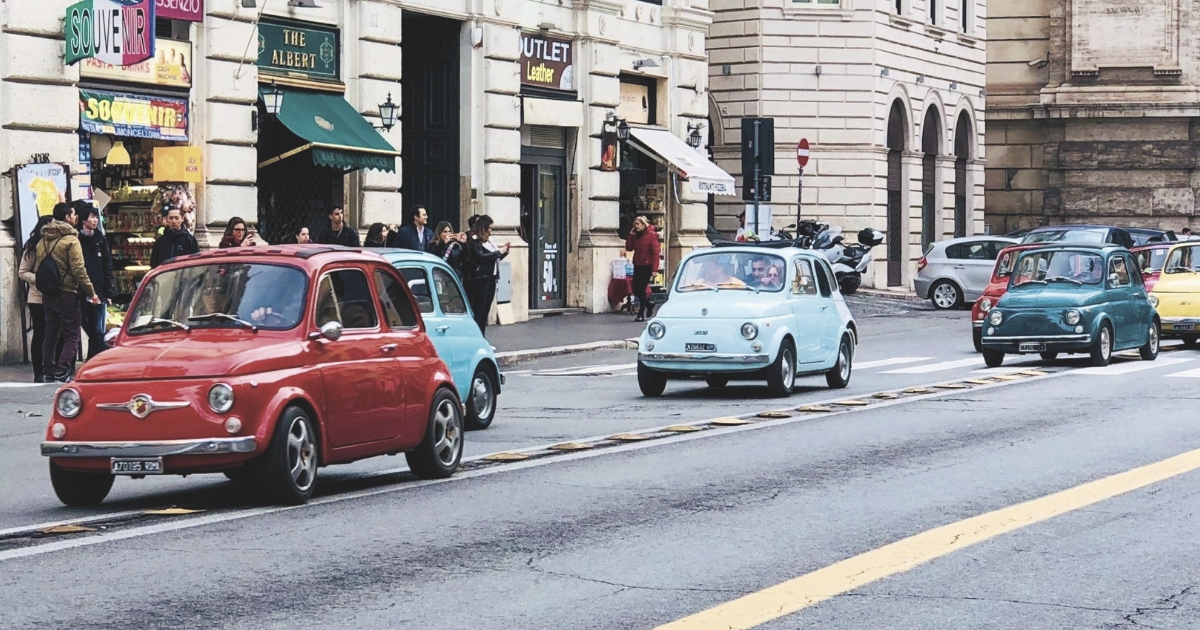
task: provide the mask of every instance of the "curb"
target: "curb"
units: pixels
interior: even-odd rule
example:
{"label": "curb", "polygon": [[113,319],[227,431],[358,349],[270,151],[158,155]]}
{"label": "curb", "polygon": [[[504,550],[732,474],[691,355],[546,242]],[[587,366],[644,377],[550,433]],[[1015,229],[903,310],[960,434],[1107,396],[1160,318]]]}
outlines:
{"label": "curb", "polygon": [[627,349],[635,349],[639,346],[636,338],[632,339],[602,341],[571,345],[525,350],[502,352],[497,352],[496,356],[499,367],[503,368],[508,367],[520,362],[541,358],[579,353],[600,349],[618,348]]}
{"label": "curb", "polygon": [[899,292],[861,287],[855,293],[873,297],[880,297],[907,301],[924,302],[928,300],[918,297],[915,293],[907,292]]}

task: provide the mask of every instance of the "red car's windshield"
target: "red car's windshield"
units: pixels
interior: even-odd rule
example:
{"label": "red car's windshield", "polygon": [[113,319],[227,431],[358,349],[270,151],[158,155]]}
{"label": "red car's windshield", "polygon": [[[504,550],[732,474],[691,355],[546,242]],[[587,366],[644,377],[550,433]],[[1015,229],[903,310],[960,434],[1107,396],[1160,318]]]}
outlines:
{"label": "red car's windshield", "polygon": [[298,324],[304,309],[308,280],[305,272],[293,267],[280,265],[235,263],[216,263],[179,267],[154,276],[149,279],[130,311],[128,332],[135,334],[172,329],[199,327],[252,327],[281,330],[290,329]]}

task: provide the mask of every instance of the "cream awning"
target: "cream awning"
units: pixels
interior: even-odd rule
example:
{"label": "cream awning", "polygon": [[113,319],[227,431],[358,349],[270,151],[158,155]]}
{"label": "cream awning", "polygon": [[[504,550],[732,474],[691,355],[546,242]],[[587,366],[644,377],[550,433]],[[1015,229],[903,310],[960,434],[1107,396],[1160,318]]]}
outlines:
{"label": "cream awning", "polygon": [[692,191],[697,193],[730,196],[736,195],[735,182],[733,177],[667,130],[630,126],[630,141],[637,148],[677,173],[683,179],[690,183]]}

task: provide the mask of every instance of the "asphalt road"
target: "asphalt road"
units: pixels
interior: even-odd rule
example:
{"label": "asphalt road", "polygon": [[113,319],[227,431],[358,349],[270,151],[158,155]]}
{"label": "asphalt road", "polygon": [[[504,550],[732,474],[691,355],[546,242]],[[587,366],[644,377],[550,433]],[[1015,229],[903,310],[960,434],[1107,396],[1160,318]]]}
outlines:
{"label": "asphalt road", "polygon": [[[686,628],[748,627],[777,628],[1194,628],[1200,625],[1200,552],[1194,537],[1200,473],[1186,467],[1130,491],[1089,491],[1089,503],[1048,517],[1010,517],[1011,531],[958,546],[920,546],[911,570],[900,571],[891,547],[919,534],[1199,449],[1195,418],[1200,352],[1166,352],[1153,364],[1124,359],[1103,370],[1087,370],[1078,362],[1028,363],[1029,376],[986,370],[971,349],[966,317],[885,304],[879,318],[861,306],[858,366],[849,390],[830,392],[820,379],[806,379],[791,400],[766,399],[764,388],[749,383],[714,392],[697,383],[672,383],[663,399],[641,399],[630,369],[634,353],[610,351],[513,367],[494,428],[468,435],[470,455],[521,450],[540,455],[539,446],[627,432],[664,437],[504,464],[474,465],[447,483],[417,483],[395,470],[404,460],[383,458],[325,471],[320,497],[306,508],[258,507],[218,476],[119,482],[101,514],[180,505],[206,510],[181,516],[130,516],[81,533],[0,540],[0,628],[293,628],[653,628],[698,614]],[[0,389],[0,471],[7,483],[0,501],[0,529],[85,516],[56,505],[36,449],[46,419],[14,413],[46,408],[49,391]],[[804,597],[795,590],[781,600],[768,589],[849,560],[883,573],[869,581],[823,579],[832,596],[772,621],[768,612]],[[983,378],[991,383],[960,390],[937,388],[889,399],[871,395]],[[795,412],[797,406],[851,399],[867,406],[830,405],[831,412]],[[692,422],[705,430],[671,435],[647,429]],[[711,426],[704,420],[749,415],[753,424]],[[703,612],[734,601],[749,603],[721,618]],[[758,411],[792,409],[782,418],[753,418]],[[967,523],[964,541],[986,529]]]}

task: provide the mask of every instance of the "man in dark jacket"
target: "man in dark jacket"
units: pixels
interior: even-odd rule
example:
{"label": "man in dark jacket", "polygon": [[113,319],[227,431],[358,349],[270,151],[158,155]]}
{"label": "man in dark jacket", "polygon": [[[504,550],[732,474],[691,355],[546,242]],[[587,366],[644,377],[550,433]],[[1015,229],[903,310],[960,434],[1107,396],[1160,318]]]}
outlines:
{"label": "man in dark jacket", "polygon": [[99,228],[99,211],[86,202],[75,202],[80,228],[78,237],[81,247],[87,274],[101,303],[97,304],[81,299],[81,318],[84,332],[88,338],[88,360],[107,348],[104,338],[106,330],[106,305],[111,303],[111,299],[115,293],[111,251],[105,235]]}
{"label": "man in dark jacket", "polygon": [[418,205],[412,208],[406,216],[408,222],[393,234],[389,236],[388,246],[420,251],[427,251],[434,238],[433,232],[427,227],[428,217],[425,207]]}
{"label": "man in dark jacket", "polygon": [[331,207],[329,212],[330,226],[320,231],[314,242],[319,244],[340,245],[350,247],[361,247],[358,231],[346,225],[344,219],[344,211],[342,207],[336,205]]}
{"label": "man in dark jacket", "polygon": [[164,204],[162,211],[166,228],[156,241],[152,250],[150,264],[151,268],[155,268],[177,257],[199,253],[199,246],[193,235],[183,228],[183,218],[180,209]]}
{"label": "man in dark jacket", "polygon": [[58,268],[59,288],[52,292],[42,290],[46,332],[43,348],[45,382],[68,382],[74,373],[74,364],[80,340],[80,298],[94,305],[102,303],[95,293],[85,267],[82,251],[74,225],[77,221],[76,210],[66,203],[58,203],[53,210],[53,220],[42,228],[42,238],[37,245],[34,266],[40,278],[43,262],[48,258],[52,258]]}

